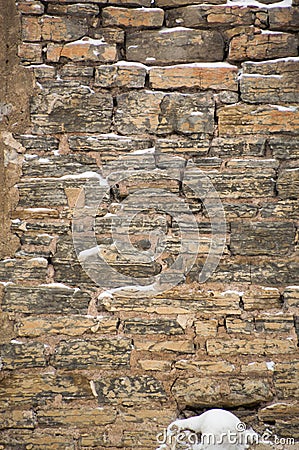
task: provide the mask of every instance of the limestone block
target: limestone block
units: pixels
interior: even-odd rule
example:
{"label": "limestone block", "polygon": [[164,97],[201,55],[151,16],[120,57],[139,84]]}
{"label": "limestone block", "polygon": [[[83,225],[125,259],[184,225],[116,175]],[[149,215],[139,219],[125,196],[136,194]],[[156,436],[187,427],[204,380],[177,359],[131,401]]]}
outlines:
{"label": "limestone block", "polygon": [[47,59],[52,62],[58,62],[63,57],[75,62],[83,61],[100,62],[114,62],[117,58],[117,49],[115,43],[108,43],[103,39],[92,39],[88,37],[83,37],[82,39],[62,45],[49,44],[47,47]]}
{"label": "limestone block", "polygon": [[32,258],[30,259],[5,259],[0,261],[0,280],[5,282],[10,281],[35,280],[39,280],[39,282],[45,282],[47,276],[47,272],[48,264],[47,260],[43,258]]}
{"label": "limestone block", "polygon": [[184,138],[180,136],[176,139],[166,138],[158,138],[155,145],[157,152],[161,153],[174,154],[179,156],[190,155],[190,156],[197,155],[201,157],[207,156],[209,148],[209,139],[195,139],[189,140],[188,138]]}
{"label": "limestone block", "polygon": [[129,28],[158,28],[162,26],[164,18],[164,13],[163,9],[157,8],[131,8],[111,7],[107,7],[102,10],[103,26],[117,26]]}
{"label": "limestone block", "polygon": [[299,167],[294,169],[288,169],[284,170],[279,174],[277,182],[277,188],[279,197],[283,199],[298,199],[299,193]]}
{"label": "limestone block", "polygon": [[74,40],[80,38],[88,33],[88,23],[86,18],[81,19],[81,18],[70,17],[66,16],[62,17],[48,16],[46,15],[39,19],[41,27],[42,40],[49,40],[53,42],[68,41]]}
{"label": "limestone block", "polygon": [[77,289],[73,289],[65,286],[54,283],[46,285],[36,286],[7,285],[5,289],[5,294],[3,300],[3,310],[11,312],[17,312],[33,314],[86,314],[90,298],[89,294]]}
{"label": "limestone block", "polygon": [[116,334],[117,328],[117,320],[109,317],[89,317],[82,315],[78,316],[70,316],[54,318],[32,317],[25,317],[17,321],[15,328],[17,332],[18,336],[35,337],[43,335],[59,335],[59,334],[71,336],[79,336],[84,334],[88,334],[99,333],[97,334],[107,333]]}
{"label": "limestone block", "polygon": [[135,336],[134,341],[134,345],[137,351],[160,352],[170,352],[191,354],[195,352],[194,344],[192,339],[177,340],[173,340],[169,339],[165,341],[161,341],[149,339],[145,340]]}
{"label": "limestone block", "polygon": [[33,63],[38,64],[43,62],[42,53],[42,48],[41,44],[35,43],[23,43],[18,46],[18,56],[22,59],[20,60],[27,61]]}
{"label": "limestone block", "polygon": [[237,91],[238,87],[237,82],[237,78],[238,68],[229,64],[217,63],[196,63],[192,64],[184,64],[175,66],[161,67],[152,67],[149,72],[151,86],[156,89],[178,89],[184,87],[190,88],[195,87],[202,89],[228,90]]}
{"label": "limestone block", "polygon": [[51,409],[41,408],[38,410],[37,417],[38,423],[44,427],[72,427],[81,428],[96,427],[114,423],[116,418],[116,411],[112,408],[80,408],[72,409],[64,407],[60,409],[52,408]]}
{"label": "limestone block", "polygon": [[281,160],[288,160],[295,159],[299,158],[299,138],[294,136],[290,137],[284,136],[279,136],[273,137],[269,140],[269,147],[272,153],[274,158]]}
{"label": "limestone block", "polygon": [[152,370],[153,371],[160,371],[164,373],[170,371],[172,366],[171,361],[160,360],[146,359],[139,359],[138,362],[139,366],[143,369],[142,370],[148,371]]}
{"label": "limestone block", "polygon": [[299,286],[287,286],[283,293],[283,296],[286,301],[287,306],[290,307],[299,307]]}
{"label": "limestone block", "polygon": [[46,133],[75,132],[108,132],[110,129],[113,105],[112,98],[109,94],[103,94],[95,92],[87,86],[81,86],[76,82],[63,86],[59,81],[41,90],[38,94],[34,96],[31,105],[31,115],[35,130]]}
{"label": "limestone block", "polygon": [[146,67],[136,63],[119,62],[114,65],[109,65],[97,66],[95,74],[95,85],[101,87],[107,88],[118,87],[139,88],[144,87],[145,83],[145,79],[147,71]]}
{"label": "limestone block", "polygon": [[36,424],[36,418],[35,414],[32,410],[20,409],[15,409],[7,411],[2,410],[0,414],[0,429],[14,428],[25,429],[31,429],[35,428]]}
{"label": "limestone block", "polygon": [[59,71],[59,76],[63,79],[76,79],[76,80],[80,79],[85,80],[89,82],[93,77],[94,73],[94,67],[90,66],[81,65],[78,63],[69,62],[69,63],[63,65]]}
{"label": "limestone block", "polygon": [[107,378],[95,381],[94,382],[96,391],[98,395],[99,404],[107,403],[114,404],[142,404],[152,402],[156,400],[160,401],[165,399],[165,393],[162,384],[156,379],[147,375],[143,376],[124,376],[112,378]]}
{"label": "limestone block", "polygon": [[22,168],[23,176],[30,178],[48,178],[59,177],[87,172],[99,172],[99,168],[96,163],[94,158],[88,155],[76,154],[74,155],[70,154],[68,155],[50,156],[45,158],[36,156],[36,157],[25,158]]}
{"label": "limestone block", "polygon": [[283,220],[292,219],[298,219],[299,215],[299,206],[297,200],[283,200],[273,203],[263,204],[261,210],[261,218],[266,218],[285,219]]}
{"label": "limestone block", "polygon": [[226,355],[229,354],[266,355],[270,355],[292,353],[296,350],[296,342],[290,338],[289,340],[267,337],[263,338],[257,337],[251,337],[251,340],[241,339],[208,339],[206,344],[208,354],[212,356]]}
{"label": "limestone block", "polygon": [[295,233],[294,224],[290,222],[279,222],[275,223],[271,222],[253,222],[249,223],[233,222],[231,225],[231,233],[230,246],[232,254],[247,255],[253,256],[258,255],[274,255],[279,256],[294,251]]}
{"label": "limestone block", "polygon": [[268,380],[260,379],[227,378],[205,377],[186,377],[184,378],[178,378],[173,385],[172,392],[181,409],[188,405],[188,407],[214,407],[215,403],[219,407],[226,407],[248,405],[258,402],[271,400],[273,396]]}
{"label": "limestone block", "polygon": [[35,208],[42,207],[67,206],[67,200],[64,189],[64,183],[61,181],[54,181],[49,179],[45,182],[44,180],[36,178],[31,181],[24,181],[19,184],[19,196],[20,194],[19,206],[26,207],[30,207]]}
{"label": "limestone block", "polygon": [[251,282],[258,285],[262,285],[265,284],[269,285],[278,286],[282,284],[286,285],[289,284],[294,284],[298,282],[298,276],[299,264],[295,255],[294,258],[287,259],[287,261],[281,259],[277,260],[270,259],[260,260],[259,262],[255,261],[251,266]]}
{"label": "limestone block", "polygon": [[33,367],[46,367],[45,350],[45,345],[37,342],[30,342],[26,343],[21,341],[13,340],[10,342],[12,343],[0,345],[0,356],[2,363],[4,369],[17,369]]}
{"label": "limestone block", "polygon": [[280,314],[282,315],[266,313],[268,314],[261,314],[255,317],[255,324],[256,330],[260,332],[291,333],[294,329],[294,319],[293,315],[289,314]]}
{"label": "limestone block", "polygon": [[282,304],[281,297],[280,293],[278,289],[273,287],[266,287],[258,288],[256,287],[253,289],[245,292],[242,296],[242,300],[244,304],[244,310],[264,310],[276,308],[281,308]]}
{"label": "limestone block", "polygon": [[137,134],[141,132],[158,133],[162,134],[167,133],[177,132],[185,134],[196,133],[212,134],[214,127],[214,106],[212,98],[210,94],[181,94],[177,93],[165,94],[158,92],[145,91],[141,93],[136,92],[122,94],[116,98],[118,107],[116,112],[115,123],[118,131],[122,134]]}
{"label": "limestone block", "polygon": [[260,156],[264,156],[265,138],[261,137],[251,136],[238,136],[232,137],[228,136],[224,138],[222,137],[217,137],[212,140],[211,147],[211,151],[210,155],[216,157],[224,157],[228,158],[233,157],[241,157]]}
{"label": "limestone block", "polygon": [[220,135],[240,135],[276,133],[280,132],[291,133],[298,133],[299,127],[299,111],[296,106],[292,106],[282,107],[274,105],[264,105],[259,106],[251,105],[238,104],[236,105],[227,106],[219,110],[219,131]]}
{"label": "limestone block", "polygon": [[[192,2],[189,0],[157,0],[156,4],[160,7],[171,7],[173,8],[188,5],[191,3],[194,4],[200,4],[205,3],[205,1],[199,0],[192,0]],[[206,3],[210,4],[208,5],[215,4],[220,4],[225,3],[224,0],[207,0]]]}
{"label": "limestone block", "polygon": [[251,25],[254,23],[254,15],[252,9],[247,7],[235,6],[228,7],[226,6],[216,6],[195,5],[167,10],[166,23],[169,27],[181,26],[194,28],[199,27],[228,26]]}
{"label": "limestone block", "polygon": [[213,374],[217,373],[222,374],[231,373],[235,372],[235,367],[233,364],[226,361],[198,361],[193,359],[189,360],[184,359],[176,362],[174,367],[181,370],[194,370],[200,373],[205,376],[209,376],[211,373]]}
{"label": "limestone block", "polygon": [[[132,61],[138,61],[150,65],[204,61],[222,61],[223,57],[224,45],[222,37],[218,31],[212,31],[174,28],[170,29],[165,28],[159,31],[143,31],[142,33],[136,32],[128,33],[126,43],[127,60]],[[168,52],[171,45],[172,52]]]}
{"label": "limestone block", "polygon": [[250,33],[243,34],[233,37],[230,43],[228,59],[232,61],[259,60],[280,58],[292,56],[297,56],[297,43],[296,38],[293,34],[277,32],[270,33],[266,30],[261,32],[260,34],[248,34]]}
{"label": "limestone block", "polygon": [[269,9],[269,26],[270,30],[278,30],[285,31],[287,30],[298,31],[299,25],[299,12],[298,8],[290,7],[285,8],[281,8],[277,7],[278,8],[273,8]]}
{"label": "limestone block", "polygon": [[194,322],[195,330],[196,334],[198,338],[205,337],[216,336],[217,332],[218,324],[218,320],[212,318],[208,320],[200,319],[202,320],[197,320]]}
{"label": "limestone block", "polygon": [[129,367],[131,344],[130,340],[126,339],[118,339],[114,338],[110,339],[106,338],[98,338],[93,340],[89,339],[84,340],[80,339],[65,341],[60,341],[56,348],[53,364],[56,367],[71,370],[75,368],[99,367],[108,369]]}
{"label": "limestone block", "polygon": [[38,17],[27,16],[23,15],[22,18],[22,38],[25,42],[26,41],[36,42],[41,40],[41,26]]}
{"label": "limestone block", "polygon": [[297,400],[299,397],[299,387],[298,382],[299,362],[296,358],[291,361],[282,362],[275,364],[274,381],[274,386],[277,391],[278,397],[280,399],[292,399]]}
{"label": "limestone block", "polygon": [[175,320],[157,319],[147,320],[143,319],[139,319],[126,319],[123,324],[124,330],[125,333],[134,334],[157,334],[176,335],[183,334],[183,330],[179,324]]}
{"label": "limestone block", "polygon": [[299,58],[286,58],[276,62],[253,63],[249,62],[243,63],[244,72],[241,77],[240,88],[241,86],[241,97],[245,102],[254,103],[294,103],[299,101],[298,92],[299,83],[297,75],[299,66]]}
{"label": "limestone block", "polygon": [[40,1],[36,0],[22,0],[18,2],[18,11],[24,14],[36,15],[40,15],[44,13],[44,6]]}
{"label": "limestone block", "polygon": [[63,399],[70,401],[76,399],[94,399],[88,379],[80,374],[55,375],[54,371],[42,374],[33,373],[31,369],[30,373],[11,373],[1,381],[0,388],[0,401],[1,409],[5,406],[18,404],[22,405],[31,403],[36,405],[44,403],[46,399],[53,399],[57,395],[61,395]]}
{"label": "limestone block", "polygon": [[51,15],[70,15],[86,17],[91,16],[97,16],[99,13],[99,7],[91,2],[85,4],[81,3],[69,4],[55,4],[49,3],[47,6],[47,13]]}
{"label": "limestone block", "polygon": [[33,135],[27,134],[29,135],[15,135],[16,139],[24,146],[29,154],[31,152],[35,154],[41,151],[47,152],[47,151],[51,153],[58,150],[59,144],[59,140],[52,136],[39,136]]}

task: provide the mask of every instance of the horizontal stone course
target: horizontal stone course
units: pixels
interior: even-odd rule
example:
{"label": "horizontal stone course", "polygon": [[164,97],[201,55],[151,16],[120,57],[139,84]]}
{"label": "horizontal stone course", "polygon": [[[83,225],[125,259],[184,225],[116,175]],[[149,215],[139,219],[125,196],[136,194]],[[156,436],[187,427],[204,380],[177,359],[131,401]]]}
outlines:
{"label": "horizontal stone course", "polygon": [[[191,62],[202,61],[222,61],[224,52],[224,43],[221,34],[216,31],[197,30],[177,27],[177,28],[164,29],[157,31],[145,31],[141,33],[137,32],[128,33],[126,41],[126,53],[128,61],[138,61],[150,65]],[[169,46],[173,50],[169,53]]]}

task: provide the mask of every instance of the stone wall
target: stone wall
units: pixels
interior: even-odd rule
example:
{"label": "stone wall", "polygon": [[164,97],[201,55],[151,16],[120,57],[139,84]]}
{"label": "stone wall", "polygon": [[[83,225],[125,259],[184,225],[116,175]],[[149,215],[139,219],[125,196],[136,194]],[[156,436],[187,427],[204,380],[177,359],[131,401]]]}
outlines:
{"label": "stone wall", "polygon": [[[178,416],[187,417],[217,406],[229,409],[262,434],[266,429],[280,437],[298,439],[299,306],[298,213],[299,176],[298,41],[299,12],[297,0],[274,3],[269,0],[248,6],[226,4],[221,0],[212,0],[207,4],[199,0],[118,0],[100,3],[96,0],[18,0],[1,0],[1,28],[0,177],[1,190],[0,271],[0,449],[156,449],[156,435]],[[82,221],[86,239],[92,231],[112,272],[94,265],[82,267],[73,246],[72,215],[82,207],[79,195],[84,183],[99,179],[107,167],[115,178],[102,200],[94,223]],[[209,189],[207,179],[199,177],[199,168],[208,176],[219,196],[225,212],[227,229],[223,254],[215,272],[202,284],[198,277],[209,253],[214,202],[205,204]],[[119,252],[110,225],[122,206],[137,212],[129,233],[136,251]],[[108,290],[122,285],[122,280],[152,280],[166,272],[166,288],[155,293],[143,287]],[[137,256],[152,245],[159,248],[159,232],[164,233],[163,247],[157,259]],[[187,271],[184,262],[173,271],[173,261],[181,256],[181,236],[186,254],[196,254]],[[185,216],[188,203],[185,235],[170,212]],[[201,184],[205,198],[199,198],[196,191]],[[162,208],[151,208],[151,201]],[[297,444],[285,448],[299,448]]]}

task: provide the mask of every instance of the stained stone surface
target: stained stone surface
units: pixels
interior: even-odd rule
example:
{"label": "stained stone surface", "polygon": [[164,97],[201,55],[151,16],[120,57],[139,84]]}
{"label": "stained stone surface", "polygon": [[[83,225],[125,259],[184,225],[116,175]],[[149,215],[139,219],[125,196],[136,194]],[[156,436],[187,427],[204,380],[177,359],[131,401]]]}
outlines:
{"label": "stained stone surface", "polygon": [[[298,407],[299,271],[298,248],[299,193],[298,0],[289,3],[263,0],[255,5],[228,4],[225,0],[110,0],[101,3],[97,0],[1,0],[0,5],[0,63],[1,70],[0,101],[0,450],[156,449],[158,436],[175,418],[190,417],[211,408],[229,409],[255,431],[298,440]],[[299,442],[279,445],[279,450],[297,449]],[[215,262],[215,267],[203,283],[201,277]],[[267,449],[261,442],[255,450]]]}

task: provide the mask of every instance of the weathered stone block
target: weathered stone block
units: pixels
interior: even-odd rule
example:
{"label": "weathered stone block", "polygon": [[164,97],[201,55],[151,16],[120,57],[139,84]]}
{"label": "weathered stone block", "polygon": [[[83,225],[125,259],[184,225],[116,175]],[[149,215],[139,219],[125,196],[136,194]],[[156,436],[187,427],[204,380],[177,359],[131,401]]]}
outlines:
{"label": "weathered stone block", "polygon": [[9,281],[13,281],[15,282],[25,280],[38,280],[41,282],[46,280],[47,274],[48,263],[46,259],[42,258],[32,258],[27,260],[23,259],[7,259],[0,261],[0,280],[5,282]]}
{"label": "weathered stone block", "polygon": [[172,367],[171,361],[159,360],[155,360],[151,359],[147,360],[140,359],[139,358],[138,363],[142,370],[149,371],[151,370],[156,371],[160,371],[164,373],[170,371]]}
{"label": "weathered stone block", "polygon": [[54,283],[46,285],[28,287],[19,285],[7,285],[5,289],[5,294],[3,300],[2,308],[6,311],[13,312],[17,312],[33,314],[86,314],[90,298],[89,294],[83,292],[77,289],[68,288],[68,287]]}
{"label": "weathered stone block", "polygon": [[262,31],[261,34],[250,34],[248,33],[239,35],[232,38],[229,49],[229,60],[234,61],[259,60],[281,58],[291,56],[297,56],[297,41],[295,36],[291,34],[278,32],[270,33],[267,31]]}
{"label": "weathered stone block", "polygon": [[235,378],[231,379],[222,377],[222,378],[211,377],[207,378],[188,377],[186,378],[178,378],[173,385],[172,392],[181,409],[188,407],[193,407],[197,408],[204,407],[226,407],[248,405],[263,401],[268,401],[272,399],[273,395],[271,391],[270,383],[266,380],[260,379],[249,379]]}
{"label": "weathered stone block", "polygon": [[[201,61],[223,61],[224,44],[220,33],[216,31],[196,30],[179,28],[167,29],[166,28],[159,31],[148,31],[129,33],[127,37],[126,44],[127,59],[130,61],[139,61],[151,65],[171,63],[179,63]],[[168,52],[171,45],[172,52]]]}
{"label": "weathered stone block", "polygon": [[103,27],[110,26],[117,26],[129,28],[131,27],[142,28],[158,28],[162,26],[164,18],[164,13],[163,9],[157,8],[130,8],[132,9],[117,7],[108,7],[103,9],[102,13],[103,23]]}
{"label": "weathered stone block", "polygon": [[297,200],[282,200],[274,203],[263,204],[260,212],[262,218],[271,218],[288,220],[291,219],[298,219],[299,215],[299,206]]}
{"label": "weathered stone block", "polygon": [[299,141],[298,137],[278,136],[279,137],[274,137],[269,140],[268,144],[274,158],[281,160],[288,160],[295,159],[299,158]]}
{"label": "weathered stone block", "polygon": [[49,180],[45,181],[40,179],[33,179],[35,180],[21,182],[19,185],[19,206],[36,208],[40,207],[44,207],[51,206],[49,207],[60,206],[67,206],[67,200],[64,189],[64,183],[61,181],[57,181]]}
{"label": "weathered stone block", "polygon": [[299,307],[299,286],[287,286],[283,293],[283,296],[286,301],[287,306],[292,308],[293,307]]}
{"label": "weathered stone block", "polygon": [[278,177],[277,184],[277,188],[279,197],[285,199],[289,198],[290,199],[298,199],[299,193],[299,167],[294,169],[287,169],[281,172]]}
{"label": "weathered stone block", "polygon": [[261,285],[265,284],[270,285],[277,286],[281,285],[294,284],[298,282],[298,274],[299,266],[298,262],[295,257],[286,261],[284,260],[280,260],[266,259],[262,261],[260,260],[259,262],[255,261],[251,265],[251,281],[252,283]]}
{"label": "weathered stone block", "polygon": [[88,82],[93,78],[94,74],[94,67],[90,66],[81,65],[77,63],[73,63],[71,62],[62,66],[60,70],[59,71],[59,76],[64,79],[77,79],[88,80]]}
{"label": "weathered stone block", "polygon": [[138,319],[126,319],[123,324],[124,332],[132,334],[157,334],[176,335],[184,333],[182,328],[177,322],[173,320],[159,319],[152,320]]}
{"label": "weathered stone block", "polygon": [[245,311],[252,310],[257,310],[280,309],[282,306],[282,302],[280,293],[278,289],[273,287],[263,287],[259,288],[255,287],[254,289],[246,291],[242,296],[242,300],[244,304]]}
{"label": "weathered stone block", "polygon": [[173,8],[188,5],[191,3],[194,4],[201,4],[206,2],[211,5],[212,4],[220,4],[225,3],[224,0],[192,0],[192,3],[191,0],[157,0],[156,4],[160,7],[171,7]]}
{"label": "weathered stone block", "polygon": [[83,174],[87,172],[99,172],[99,168],[96,163],[95,159],[88,155],[76,154],[67,154],[69,155],[50,156],[45,158],[36,156],[28,159],[25,154],[25,159],[22,168],[23,176],[30,178],[58,178],[60,177],[78,174]]}
{"label": "weathered stone block", "polygon": [[166,133],[177,132],[186,134],[193,133],[197,133],[212,134],[214,127],[214,106],[212,98],[210,94],[165,94],[158,92],[145,91],[141,93],[137,92],[121,94],[117,99],[118,108],[116,112],[115,121],[116,126],[119,132],[123,134],[137,134],[141,132],[158,133]]}
{"label": "weathered stone block", "polygon": [[255,317],[255,321],[256,331],[260,332],[291,333],[294,329],[294,319],[293,315],[289,314],[284,314],[280,316],[276,314],[272,314],[266,313],[268,314],[261,314]]}
{"label": "weathered stone block", "polygon": [[0,357],[2,364],[3,369],[17,369],[33,367],[43,367],[46,365],[45,352],[45,345],[37,342],[29,342],[27,343],[13,340],[8,344],[4,344],[0,346]]}
{"label": "weathered stone block", "polygon": [[21,429],[32,429],[36,427],[37,422],[35,413],[32,410],[18,409],[8,411],[2,410],[0,414],[0,429],[16,428]]}
{"label": "weathered stone block", "polygon": [[284,133],[296,133],[299,128],[299,110],[294,106],[281,107],[274,105],[255,106],[251,105],[238,104],[236,105],[227,106],[219,110],[219,131],[220,135],[261,134],[276,133],[280,132]]}
{"label": "weathered stone block", "polygon": [[117,58],[117,51],[116,44],[112,43],[108,43],[103,39],[92,39],[88,37],[83,37],[82,39],[62,45],[49,44],[47,48],[47,58],[49,61],[58,62],[63,57],[75,62],[83,61],[102,62],[114,62]]}
{"label": "weathered stone block", "polygon": [[22,16],[22,39],[25,41],[29,41],[33,42],[40,41],[41,39],[41,26],[38,17],[26,16]]}
{"label": "weathered stone block", "polygon": [[270,30],[279,30],[284,31],[289,30],[294,31],[298,31],[299,17],[299,12],[298,8],[290,7],[281,8],[277,7],[278,8],[273,8],[269,9],[269,26]]}
{"label": "weathered stone block", "polygon": [[275,364],[274,381],[274,386],[277,392],[278,399],[299,399],[299,386],[297,380],[298,380],[299,366],[299,362],[296,358],[289,362],[282,362]]}
{"label": "weathered stone block", "polygon": [[100,66],[96,68],[95,77],[95,85],[103,88],[122,87],[135,88],[139,88],[144,87],[145,83],[145,79],[147,71],[146,67],[140,64],[136,63],[128,63],[124,61],[123,64],[121,61],[113,65],[106,65]]}
{"label": "weathered stone block", "polygon": [[80,19],[82,18],[68,17],[66,16],[62,17],[48,16],[44,16],[38,20],[41,26],[42,40],[49,40],[53,42],[69,41],[77,39],[87,34],[88,34],[88,23],[86,18]]}
{"label": "weathered stone block", "polygon": [[258,337],[258,338],[255,337],[250,340],[242,339],[208,339],[206,343],[208,354],[212,356],[232,354],[253,355],[270,355],[291,353],[295,351],[296,347],[296,342],[292,339],[288,340],[268,337],[262,338]]}
{"label": "weathered stone block", "polygon": [[70,409],[65,407],[60,409],[38,409],[37,418],[39,424],[44,427],[72,427],[81,428],[96,427],[114,423],[116,418],[116,411],[112,408],[82,408]]}
{"label": "weathered stone block", "polygon": [[47,6],[47,13],[51,15],[72,15],[85,17],[90,16],[97,16],[99,13],[99,8],[97,5],[89,3],[85,4],[80,3],[70,4],[55,4],[49,3]]}
{"label": "weathered stone block", "polygon": [[228,136],[224,138],[220,137],[212,139],[210,156],[215,157],[224,157],[228,158],[233,157],[248,157],[253,156],[262,157],[264,154],[264,150],[266,141],[264,137],[246,136],[239,137],[237,136],[232,138]]}
{"label": "weathered stone block", "polygon": [[130,152],[132,149],[137,150],[141,150],[153,147],[153,144],[151,140],[146,138],[132,137],[118,135],[110,133],[112,134],[105,134],[101,135],[95,134],[91,137],[77,135],[69,136],[68,143],[72,151],[79,152],[77,151],[88,152],[95,152],[100,156],[103,161],[107,161],[118,159],[121,154]]}
{"label": "weathered stone block", "polygon": [[33,63],[38,64],[43,62],[42,53],[42,45],[37,43],[23,43],[18,46],[18,56],[24,61],[28,61]]}
{"label": "weathered stone block", "polygon": [[200,319],[202,320],[197,320],[194,322],[195,330],[196,334],[198,338],[205,337],[207,337],[216,336],[217,332],[218,324],[218,320],[216,319],[210,319],[208,320],[204,319]]}
{"label": "weathered stone block", "polygon": [[52,86],[46,87],[38,94],[33,97],[31,105],[31,116],[35,131],[47,133],[74,132],[107,132],[110,130],[113,105],[112,97],[108,94],[104,94],[96,93],[88,87],[84,87],[75,82],[71,83],[66,87],[59,82],[55,82]]}
{"label": "weathered stone block", "polygon": [[94,382],[100,404],[104,403],[119,404],[125,404],[129,405],[134,403],[143,404],[149,402],[165,400],[165,393],[162,385],[157,379],[147,376],[122,376],[124,377],[108,378],[102,379]]}
{"label": "weathered stone block", "polygon": [[110,369],[122,367],[124,368],[129,366],[131,347],[131,342],[127,339],[117,339],[99,338],[95,340],[88,339],[84,340],[80,339],[67,341],[61,341],[56,348],[53,364],[55,367],[68,369],[94,367]]}
{"label": "weathered stone block", "polygon": [[241,96],[244,101],[251,103],[278,103],[282,102],[289,103],[299,102],[298,91],[299,86],[297,74],[299,65],[299,58],[287,58],[280,61],[256,63],[248,62],[243,64],[244,73],[242,74],[240,83],[241,89]]}
{"label": "weathered stone block", "polygon": [[44,6],[40,1],[36,0],[23,0],[18,2],[18,11],[24,14],[36,15],[40,15],[44,13]]}
{"label": "weathered stone block", "polygon": [[[210,172],[205,175],[207,175],[215,190],[215,195],[219,195],[223,199],[243,198],[268,197],[274,196],[274,183],[270,174],[255,173],[247,171],[246,175],[239,173],[233,173],[229,174],[224,172],[220,173]],[[188,169],[185,173],[185,179],[183,180],[187,185],[187,190],[183,184],[183,191],[188,199],[198,198],[198,194],[196,192],[199,180],[198,169],[194,171]],[[202,201],[209,191],[209,196],[213,196],[213,192],[210,188],[210,183],[207,183],[205,179],[201,179],[202,187]],[[193,185],[195,190],[188,190],[188,187],[192,189]]]}
{"label": "weathered stone block", "polygon": [[194,5],[178,8],[167,11],[166,20],[167,26],[171,27],[180,26],[196,28],[198,27],[229,26],[252,25],[254,21],[254,15],[252,9],[246,7],[234,6],[229,7],[225,6],[216,6]]}
{"label": "weathered stone block", "polygon": [[217,63],[196,63],[192,64],[184,64],[175,66],[163,67],[154,67],[149,70],[150,82],[153,88],[160,89],[173,89],[185,87],[189,88],[196,87],[203,89],[228,90],[237,91],[238,87],[237,80],[238,68],[229,64]]}
{"label": "weathered stone block", "polygon": [[134,342],[135,349],[139,351],[158,352],[169,352],[190,354],[195,353],[195,349],[193,340],[189,338],[190,339],[178,340],[171,340],[169,339],[165,341],[152,340],[148,339],[146,341],[143,339],[135,337]]}
{"label": "weathered stone block", "polygon": [[117,320],[109,317],[89,317],[82,315],[78,316],[71,316],[55,318],[31,317],[26,317],[18,320],[15,327],[18,336],[37,337],[45,334],[48,335],[56,335],[61,334],[71,336],[77,336],[85,334],[102,333],[107,333],[116,334],[117,328]]}
{"label": "weathered stone block", "polygon": [[79,374],[58,376],[53,373],[37,374],[31,372],[26,374],[11,373],[1,381],[0,388],[0,403],[1,407],[16,404],[26,404],[30,403],[34,405],[43,404],[46,399],[53,399],[57,395],[61,395],[64,400],[69,401],[76,399],[94,399],[88,379]]}
{"label": "weathered stone block", "polygon": [[196,313],[211,312],[222,315],[226,312],[228,314],[239,314],[240,310],[239,306],[240,296],[236,293],[229,291],[221,293],[213,292],[208,292],[202,291],[193,287],[180,286],[168,291],[166,296],[162,295],[152,298],[150,297],[141,299],[130,296],[130,291],[126,296],[123,291],[121,295],[114,291],[112,299],[110,295],[101,295],[98,302],[100,306],[104,307],[109,311],[126,311],[143,312],[161,314],[189,314],[192,312]]}
{"label": "weathered stone block", "polygon": [[231,232],[230,247],[233,255],[234,254],[254,256],[261,255],[274,255],[279,256],[294,251],[295,235],[295,231],[294,224],[290,222],[277,223],[269,222],[255,222],[247,223],[235,222],[231,224]]}

